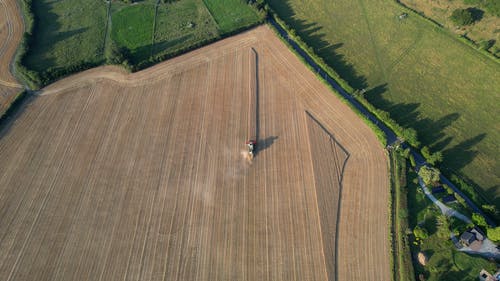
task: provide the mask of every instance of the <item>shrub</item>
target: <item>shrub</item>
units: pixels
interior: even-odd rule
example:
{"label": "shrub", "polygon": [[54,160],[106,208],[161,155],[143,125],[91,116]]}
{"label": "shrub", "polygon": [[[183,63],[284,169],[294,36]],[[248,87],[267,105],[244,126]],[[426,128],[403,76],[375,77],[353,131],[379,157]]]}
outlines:
{"label": "shrub", "polygon": [[416,167],[416,162],[414,157],[413,154],[410,154],[409,158],[411,166],[414,168]]}
{"label": "shrub", "polygon": [[487,50],[491,48],[494,45],[495,41],[493,40],[483,40],[478,43],[478,47],[483,50]]}
{"label": "shrub", "polygon": [[445,239],[449,237],[450,231],[450,224],[447,217],[443,214],[439,214],[436,219],[437,229],[437,236],[442,239]]}
{"label": "shrub", "polygon": [[418,226],[416,226],[413,231],[413,233],[417,240],[423,240],[427,238],[428,238],[429,235],[426,229],[422,227]]}
{"label": "shrub", "polygon": [[472,220],[475,225],[486,228],[488,227],[488,225],[484,217],[477,213],[473,213],[472,216]]}
{"label": "shrub", "polygon": [[426,146],[424,146],[421,150],[421,152],[424,157],[427,161],[429,163],[432,165],[434,165],[437,163],[442,161],[443,157],[442,158],[442,153],[440,152],[431,153],[428,147]]}
{"label": "shrub", "polygon": [[451,187],[445,184],[443,184],[443,188],[446,190],[447,194],[454,194],[454,192],[451,188]]}
{"label": "shrub", "polygon": [[498,215],[498,211],[495,205],[489,205],[485,204],[481,206],[483,210],[491,215],[496,216]]}
{"label": "shrub", "polygon": [[115,42],[111,40],[109,46],[106,48],[105,53],[106,62],[109,64],[121,64],[125,59],[124,55],[124,51],[119,48]]}
{"label": "shrub", "polygon": [[421,167],[418,173],[418,174],[426,185],[433,184],[439,181],[440,177],[440,172],[438,169],[431,167],[424,166],[422,167]]}
{"label": "shrub", "polygon": [[488,228],[487,231],[487,237],[494,242],[500,242],[500,227],[496,227],[494,228]]}
{"label": "shrub", "polygon": [[457,9],[453,11],[451,16],[450,17],[451,20],[458,26],[463,26],[473,24],[474,20],[473,16],[470,10],[466,9]]}

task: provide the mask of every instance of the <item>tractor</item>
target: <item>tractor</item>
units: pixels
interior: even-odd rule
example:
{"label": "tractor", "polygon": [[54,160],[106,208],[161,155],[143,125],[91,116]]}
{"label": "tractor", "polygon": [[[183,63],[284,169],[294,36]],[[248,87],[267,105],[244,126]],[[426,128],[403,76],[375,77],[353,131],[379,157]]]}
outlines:
{"label": "tractor", "polygon": [[246,143],[248,151],[248,155],[251,160],[254,156],[256,149],[257,143],[256,141],[251,139],[252,140],[248,140]]}

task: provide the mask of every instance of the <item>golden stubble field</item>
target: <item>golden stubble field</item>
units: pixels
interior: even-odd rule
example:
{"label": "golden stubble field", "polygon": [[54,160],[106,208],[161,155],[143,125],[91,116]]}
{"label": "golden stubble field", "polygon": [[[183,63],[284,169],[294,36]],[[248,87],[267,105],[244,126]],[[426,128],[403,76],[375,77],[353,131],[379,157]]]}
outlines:
{"label": "golden stubble field", "polygon": [[[390,280],[388,228],[388,209],[389,191],[387,155],[371,130],[297,59],[267,26],[262,26],[133,74],[127,74],[115,67],[100,67],[58,81],[28,100],[19,113],[0,133],[0,276],[5,280]],[[244,158],[245,142],[251,130],[257,130],[260,149],[251,163]]]}

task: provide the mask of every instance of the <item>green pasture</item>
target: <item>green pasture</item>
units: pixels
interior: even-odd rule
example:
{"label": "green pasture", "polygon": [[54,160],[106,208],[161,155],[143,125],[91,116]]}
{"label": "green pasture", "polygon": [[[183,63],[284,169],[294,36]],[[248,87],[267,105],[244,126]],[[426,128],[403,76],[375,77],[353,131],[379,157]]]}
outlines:
{"label": "green pasture", "polygon": [[331,66],[356,89],[367,89],[366,97],[373,105],[389,112],[393,118],[405,127],[414,127],[418,132],[420,141],[434,151],[441,150],[444,156],[443,170],[458,173],[480,186],[480,194],[494,204],[500,205],[500,163],[499,159],[500,119],[500,63],[489,58],[455,38],[448,32],[411,13],[404,20],[398,17],[407,10],[391,0],[312,0],[307,2],[299,0],[268,0],[271,7]]}
{"label": "green pasture", "polygon": [[[151,54],[151,47],[153,36],[153,30],[155,15],[155,5],[147,1],[143,1],[133,5],[127,5],[116,11],[114,6],[111,18],[112,19],[111,32],[111,38],[120,46],[127,48],[130,53],[130,58],[134,64],[135,63],[148,58]],[[119,3],[111,5],[118,5],[122,6],[124,5]]]}
{"label": "green pasture", "polygon": [[35,18],[34,36],[28,42],[29,50],[22,63],[29,69],[36,71],[41,76],[35,79],[37,84],[46,84],[60,77],[86,68],[104,63],[106,50],[113,46],[118,46],[129,63],[136,66],[147,65],[160,60],[170,54],[177,54],[210,42],[227,34],[259,22],[261,18],[256,9],[241,0],[182,0],[165,3],[155,0],[145,0],[132,3],[126,3],[122,1],[74,0],[57,1],[42,0],[33,2],[32,7]]}
{"label": "green pasture", "polygon": [[106,2],[98,0],[75,0],[55,1],[41,0],[39,1],[33,1],[32,7],[36,17],[36,22],[34,32],[34,37],[31,39],[29,51],[24,61],[25,65],[30,69],[41,72],[51,69],[60,68],[64,68],[84,62],[91,63],[100,63],[103,59],[103,50],[105,33],[106,13]]}
{"label": "green pasture", "polygon": [[158,7],[155,35],[155,42],[153,46],[153,54],[160,54],[172,50],[184,48],[205,40],[215,38],[219,36],[219,32],[216,24],[202,0],[181,0],[168,5],[162,5]]}
{"label": "green pasture", "polygon": [[217,23],[222,34],[223,33],[227,33],[238,29],[255,23],[259,21],[260,17],[256,11],[256,10],[249,6],[245,1],[241,0],[204,0],[204,2]]}

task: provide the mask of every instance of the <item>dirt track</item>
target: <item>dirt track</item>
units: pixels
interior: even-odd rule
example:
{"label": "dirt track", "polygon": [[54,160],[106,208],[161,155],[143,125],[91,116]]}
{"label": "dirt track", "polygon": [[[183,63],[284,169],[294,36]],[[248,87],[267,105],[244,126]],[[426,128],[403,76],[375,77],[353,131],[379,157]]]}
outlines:
{"label": "dirt track", "polygon": [[16,80],[10,72],[10,66],[14,56],[17,47],[23,34],[23,24],[18,5],[16,0],[0,0],[0,116],[5,110],[19,92],[22,87]]}
{"label": "dirt track", "polygon": [[[259,27],[249,32],[224,40],[140,72],[129,75],[114,67],[102,67],[81,73],[55,83],[29,102],[15,121],[1,133],[0,156],[4,165],[0,165],[0,276],[7,280],[390,280],[387,210],[388,190],[387,160],[383,149],[370,129],[344,104],[335,97],[286,47],[267,27]],[[249,124],[249,94],[256,79],[250,74],[258,70],[258,116],[259,152],[251,164],[242,157]],[[251,47],[257,51],[259,61],[256,66]],[[340,214],[337,222],[339,200]]]}

